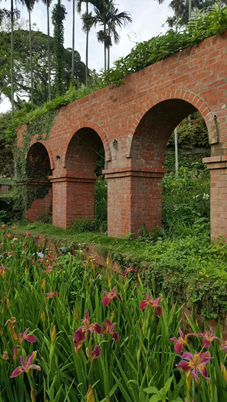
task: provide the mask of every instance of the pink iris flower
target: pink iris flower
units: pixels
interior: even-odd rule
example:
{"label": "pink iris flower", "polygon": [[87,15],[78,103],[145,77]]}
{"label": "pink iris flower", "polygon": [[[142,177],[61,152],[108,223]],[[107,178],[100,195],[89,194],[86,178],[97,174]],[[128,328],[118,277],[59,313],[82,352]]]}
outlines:
{"label": "pink iris flower", "polygon": [[227,348],[227,341],[222,341],[221,343],[220,350],[226,350]]}
{"label": "pink iris flower", "polygon": [[19,376],[22,372],[26,372],[28,375],[30,369],[41,370],[40,366],[33,364],[34,359],[35,360],[37,352],[32,352],[27,358],[25,363],[25,361],[22,356],[20,356],[21,366],[17,367],[13,372],[10,377],[11,378],[13,378]]}
{"label": "pink iris flower", "polygon": [[103,333],[105,334],[109,334],[113,337],[115,341],[118,341],[119,339],[119,337],[117,333],[115,332],[114,331],[116,324],[111,324],[111,322],[107,319],[105,320],[106,326],[103,326]]}
{"label": "pink iris flower", "polygon": [[15,348],[14,346],[12,350],[13,352],[13,359],[15,363],[17,359],[18,358],[20,353],[20,348],[21,348],[19,345]]}
{"label": "pink iris flower", "polygon": [[209,331],[205,330],[204,333],[198,333],[199,336],[204,338],[203,339],[202,347],[206,348],[210,347],[212,341],[216,339],[220,339],[216,336],[213,336],[212,331],[212,326]]}
{"label": "pink iris flower", "polygon": [[205,379],[210,381],[210,377],[207,377],[206,364],[215,357],[211,357],[209,351],[202,353],[195,352],[194,357],[191,353],[187,352],[183,353],[182,357],[180,358],[182,359],[178,365],[176,365],[177,368],[181,368],[182,370],[186,372],[190,372],[193,376],[196,382],[198,382],[198,370]]}
{"label": "pink iris flower", "polygon": [[11,271],[11,269],[6,267],[4,267],[3,263],[0,267],[0,276],[2,276],[4,280],[6,274],[6,270]]}
{"label": "pink iris flower", "polygon": [[84,324],[84,326],[82,326],[75,331],[74,334],[74,342],[77,346],[77,344],[82,344],[84,341],[86,337],[86,332],[89,331],[91,335],[91,340],[93,337],[93,333],[94,331],[99,334],[101,335],[102,333],[102,329],[100,325],[96,323],[91,324],[90,321],[89,312],[87,311],[85,311],[85,316],[82,320]]}
{"label": "pink iris flower", "polygon": [[169,339],[174,342],[174,348],[177,354],[181,354],[183,349],[183,345],[187,345],[187,338],[189,334],[185,335],[183,333],[181,329],[179,328],[178,332],[179,330],[180,337],[178,338],[174,337]]}
{"label": "pink iris flower", "polygon": [[121,298],[120,295],[115,293],[116,286],[109,292],[103,291],[103,292],[105,295],[105,297],[103,297],[102,302],[104,306],[108,306],[111,300],[115,298],[118,298],[121,302]]}
{"label": "pink iris flower", "polygon": [[139,307],[142,311],[146,306],[154,307],[156,308],[156,312],[158,316],[161,316],[162,312],[162,310],[160,306],[160,301],[162,298],[163,297],[159,297],[156,299],[152,299],[148,292],[147,295],[147,300],[142,300]]}
{"label": "pink iris flower", "polygon": [[21,345],[24,339],[31,343],[37,342],[36,341],[36,337],[33,335],[27,335],[27,334],[29,330],[29,328],[27,328],[24,333],[22,333],[18,332],[18,340]]}
{"label": "pink iris flower", "polygon": [[99,358],[100,356],[100,346],[98,346],[96,345],[93,351],[92,349],[92,345],[90,349],[90,351],[87,347],[86,350],[86,354],[88,358],[89,358],[91,363],[92,363],[93,360]]}
{"label": "pink iris flower", "polygon": [[126,268],[124,274],[123,275],[125,276],[132,271],[137,272],[137,270],[132,268],[132,266],[128,267],[129,268],[125,267]]}
{"label": "pink iris flower", "polygon": [[[50,292],[48,293],[46,293],[46,297],[47,300],[51,298],[53,298],[54,295],[56,297],[60,295],[59,294],[58,292],[54,292],[52,291],[52,287],[50,287]],[[44,294],[45,294],[45,293],[41,293]]]}

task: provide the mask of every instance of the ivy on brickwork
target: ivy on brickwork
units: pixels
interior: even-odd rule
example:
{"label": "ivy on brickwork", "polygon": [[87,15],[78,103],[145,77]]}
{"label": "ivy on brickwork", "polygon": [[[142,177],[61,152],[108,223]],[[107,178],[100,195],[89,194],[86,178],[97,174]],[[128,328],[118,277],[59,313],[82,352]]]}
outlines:
{"label": "ivy on brickwork", "polygon": [[[82,86],[77,90],[73,87],[71,87],[64,96],[60,96],[45,104],[41,107],[38,107],[29,103],[25,103],[24,108],[13,113],[9,113],[0,117],[0,122],[7,120],[7,124],[4,124],[4,129],[2,134],[8,143],[11,144],[15,143],[18,128],[23,125],[27,125],[22,137],[22,146],[18,148],[16,157],[17,163],[17,181],[22,184],[29,183],[33,181],[37,183],[37,173],[33,179],[31,172],[40,172],[40,169],[30,169],[30,173],[29,178],[26,173],[27,169],[27,160],[26,156],[29,150],[31,141],[35,134],[37,136],[37,140],[47,140],[50,134],[50,131],[54,123],[55,118],[59,112],[60,108],[72,102],[85,96],[94,91],[93,89]],[[35,198],[44,198],[49,189],[49,185],[48,174],[43,171],[39,179],[40,184],[32,189],[30,186],[29,197],[25,196],[24,185],[18,187],[20,194],[21,192],[24,207],[29,208]],[[46,134],[44,139],[42,134]]]}
{"label": "ivy on brickwork", "polygon": [[17,153],[17,178],[19,183],[27,184],[29,190],[27,193],[27,197],[23,197],[26,201],[26,208],[31,207],[32,203],[35,199],[42,199],[48,194],[49,188],[49,181],[48,177],[50,174],[50,170],[48,166],[42,166],[39,159],[38,162],[35,157],[31,158],[27,156],[32,138],[37,134],[37,141],[42,140],[47,140],[50,134],[50,131],[54,123],[55,118],[59,111],[59,109],[55,109],[46,114],[39,118],[28,121],[26,128],[22,136],[22,146],[18,148]]}

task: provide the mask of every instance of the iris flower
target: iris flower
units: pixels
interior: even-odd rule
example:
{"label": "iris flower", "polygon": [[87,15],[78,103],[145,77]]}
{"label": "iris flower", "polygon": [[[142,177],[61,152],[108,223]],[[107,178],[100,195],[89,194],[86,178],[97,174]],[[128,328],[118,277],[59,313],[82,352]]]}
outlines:
{"label": "iris flower", "polygon": [[220,350],[226,350],[227,348],[227,341],[222,341],[220,348]]}
{"label": "iris flower", "polygon": [[183,353],[182,357],[180,358],[182,359],[178,365],[176,365],[177,368],[181,368],[183,371],[188,372],[193,375],[194,378],[197,383],[198,381],[198,370],[205,379],[210,381],[210,377],[207,377],[206,364],[215,357],[211,357],[209,351],[202,353],[195,352],[194,357],[191,353],[187,352]]}
{"label": "iris flower", "polygon": [[100,325],[96,323],[91,324],[90,321],[89,312],[87,311],[85,311],[85,316],[82,320],[84,324],[84,325],[77,329],[74,333],[74,343],[77,344],[82,344],[84,341],[86,337],[86,332],[89,331],[91,335],[91,338],[93,338],[93,333],[94,331],[99,334],[101,335],[102,333],[102,329]]}
{"label": "iris flower", "polygon": [[4,280],[6,274],[6,270],[11,271],[11,269],[6,267],[4,267],[3,263],[0,267],[0,277],[1,275]]}
{"label": "iris flower", "polygon": [[124,274],[123,275],[125,276],[132,271],[137,272],[137,270],[132,268],[132,266],[128,267],[129,268],[125,267],[126,268]]}
{"label": "iris flower", "polygon": [[189,334],[185,335],[183,333],[181,329],[179,328],[178,332],[179,330],[180,337],[178,338],[174,337],[169,339],[174,342],[174,348],[177,354],[181,354],[183,349],[183,345],[187,345],[187,338]]}
{"label": "iris flower", "polygon": [[203,339],[202,347],[206,348],[210,347],[212,341],[216,339],[220,339],[216,336],[213,336],[212,331],[212,326],[209,331],[205,330],[204,333],[198,333],[199,336],[204,338]]}
{"label": "iris flower", "polygon": [[115,329],[116,324],[111,324],[111,322],[107,319],[105,320],[106,326],[103,326],[103,333],[105,334],[109,334],[116,340],[114,341],[118,341],[119,339],[118,333],[114,332],[114,327]]}
{"label": "iris flower", "polygon": [[92,387],[93,386],[89,385],[88,390],[86,396],[86,401],[89,402],[95,402],[95,399]]}
{"label": "iris flower", "polygon": [[142,300],[139,307],[142,311],[146,306],[154,307],[156,308],[156,312],[158,316],[161,316],[162,312],[162,310],[159,303],[162,298],[163,297],[159,297],[156,299],[152,299],[148,292],[147,294],[147,300]]}
{"label": "iris flower", "polygon": [[98,346],[96,345],[93,351],[92,349],[92,345],[90,349],[86,348],[86,354],[88,358],[89,358],[91,363],[92,363],[94,359],[96,359],[100,357],[100,346]]}
{"label": "iris flower", "polygon": [[50,287],[50,292],[48,293],[46,293],[46,298],[47,300],[51,298],[53,298],[54,295],[55,297],[59,296],[59,293],[58,292],[54,292],[52,291],[52,287]]}
{"label": "iris flower", "polygon": [[103,297],[102,302],[104,306],[108,306],[111,300],[115,298],[118,298],[121,302],[121,298],[120,295],[115,293],[116,286],[109,292],[103,291],[103,292],[105,295],[105,297]]}
{"label": "iris flower", "polygon": [[14,346],[12,350],[13,352],[13,359],[15,363],[17,359],[18,358],[20,353],[20,348],[21,348],[18,344],[16,348]]}
{"label": "iris flower", "polygon": [[25,373],[29,374],[29,370],[33,369],[41,371],[39,370],[41,370],[40,366],[33,364],[34,359],[35,360],[37,352],[32,352],[27,358],[25,363],[24,357],[20,356],[21,366],[17,367],[13,372],[10,377],[11,378],[13,378],[18,376],[23,372],[27,372]]}
{"label": "iris flower", "polygon": [[27,334],[29,330],[29,328],[27,328],[24,333],[22,333],[18,332],[18,340],[21,345],[24,339],[31,343],[37,342],[36,341],[36,337],[33,335],[27,335]]}

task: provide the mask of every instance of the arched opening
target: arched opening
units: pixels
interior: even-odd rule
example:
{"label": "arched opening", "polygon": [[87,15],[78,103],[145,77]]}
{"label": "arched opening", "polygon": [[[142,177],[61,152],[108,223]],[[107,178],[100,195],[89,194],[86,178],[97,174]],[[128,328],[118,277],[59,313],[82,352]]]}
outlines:
{"label": "arched opening", "polygon": [[[201,160],[203,156],[208,156],[210,150],[207,136],[206,148],[201,150],[200,166],[192,171],[196,167],[196,163],[193,165],[193,155],[188,159],[187,166],[183,166],[184,170],[180,168],[179,175],[179,181],[175,180],[175,173],[173,169],[169,168],[166,153],[168,141],[172,140],[171,135],[176,127],[183,121],[186,126],[184,119],[191,115],[191,131],[193,131],[193,125],[198,117],[198,110],[190,103],[180,99],[171,99],[159,103],[149,110],[142,118],[136,129],[132,142],[130,155],[132,171],[140,171],[140,177],[133,177],[132,204],[132,214],[137,218],[132,218],[132,232],[136,234],[141,233],[141,228],[144,227],[146,231],[150,231],[157,227],[170,225],[170,221],[167,216],[175,213],[176,218],[185,214],[185,225],[189,214],[194,212],[202,215],[202,206],[200,212],[196,207],[196,203],[201,196],[201,192],[196,194],[200,187],[199,180],[201,177],[201,184],[204,177],[200,171],[202,164]],[[209,202],[209,178],[207,178],[208,186],[204,186],[206,189],[204,197],[204,204]],[[192,200],[189,205],[189,197],[183,198],[183,191],[186,191],[187,185],[191,186],[190,193]],[[186,160],[187,156],[190,152],[183,153],[182,149],[179,153],[181,161]],[[204,130],[203,135],[203,140],[207,135],[205,122],[200,118]],[[172,197],[167,192],[174,192],[174,188],[178,195],[178,202],[176,197]],[[204,207],[206,214],[209,214],[209,207]],[[164,175],[164,184],[164,192],[162,186],[162,179]],[[165,177],[166,171],[166,167],[169,174]]]}
{"label": "arched opening", "polygon": [[106,231],[107,219],[107,185],[102,174],[105,164],[105,153],[102,141],[96,131],[88,127],[84,127],[77,131],[72,138],[69,143],[65,159],[65,163],[67,179],[67,227],[74,225],[75,230],[89,230],[87,229]]}
{"label": "arched opening", "polygon": [[31,146],[28,152],[27,157],[26,165],[27,187],[27,220],[32,222],[37,220],[41,220],[43,222],[50,222],[52,213],[52,186],[49,178],[52,174],[49,156],[47,151],[45,147],[42,143],[37,142]]}

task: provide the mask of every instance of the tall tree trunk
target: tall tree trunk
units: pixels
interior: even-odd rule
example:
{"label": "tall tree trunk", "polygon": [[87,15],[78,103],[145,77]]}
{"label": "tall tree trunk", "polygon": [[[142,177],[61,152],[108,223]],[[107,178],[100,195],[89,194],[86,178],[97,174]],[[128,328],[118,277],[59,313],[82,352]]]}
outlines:
{"label": "tall tree trunk", "polygon": [[106,68],[110,69],[110,46],[108,46],[108,67]]}
{"label": "tall tree trunk", "polygon": [[32,44],[31,27],[31,11],[32,10],[28,9],[29,17],[29,43],[30,59],[30,66],[31,82],[31,102],[32,104],[34,100],[33,99],[33,74],[32,57]]}
{"label": "tall tree trunk", "polygon": [[[88,44],[89,34],[89,30],[87,30],[86,33],[86,68],[85,77],[86,87],[88,87]],[[86,1],[86,12],[88,15],[88,1]]]}
{"label": "tall tree trunk", "polygon": [[191,8],[192,4],[191,0],[189,0],[189,21],[191,18]]}
{"label": "tall tree trunk", "polygon": [[104,72],[106,72],[106,40],[105,42],[106,34],[106,23],[104,23]]}
{"label": "tall tree trunk", "polygon": [[73,0],[73,18],[72,35],[72,82],[74,85],[74,75],[75,67],[74,63],[75,65],[74,57],[75,41],[75,0]]}
{"label": "tall tree trunk", "polygon": [[14,7],[13,0],[11,0],[11,98],[12,110],[13,112],[15,108],[14,105],[14,42],[13,38],[14,22]]}
{"label": "tall tree trunk", "polygon": [[47,8],[47,27],[48,45],[48,100],[50,103],[51,99],[51,86],[50,69],[50,29],[49,12],[49,3],[48,0],[46,4]]}
{"label": "tall tree trunk", "polygon": [[109,38],[108,39],[109,41],[107,51],[108,52],[107,57],[108,55],[107,62],[107,68],[109,71],[110,67],[110,29],[108,33]]}

